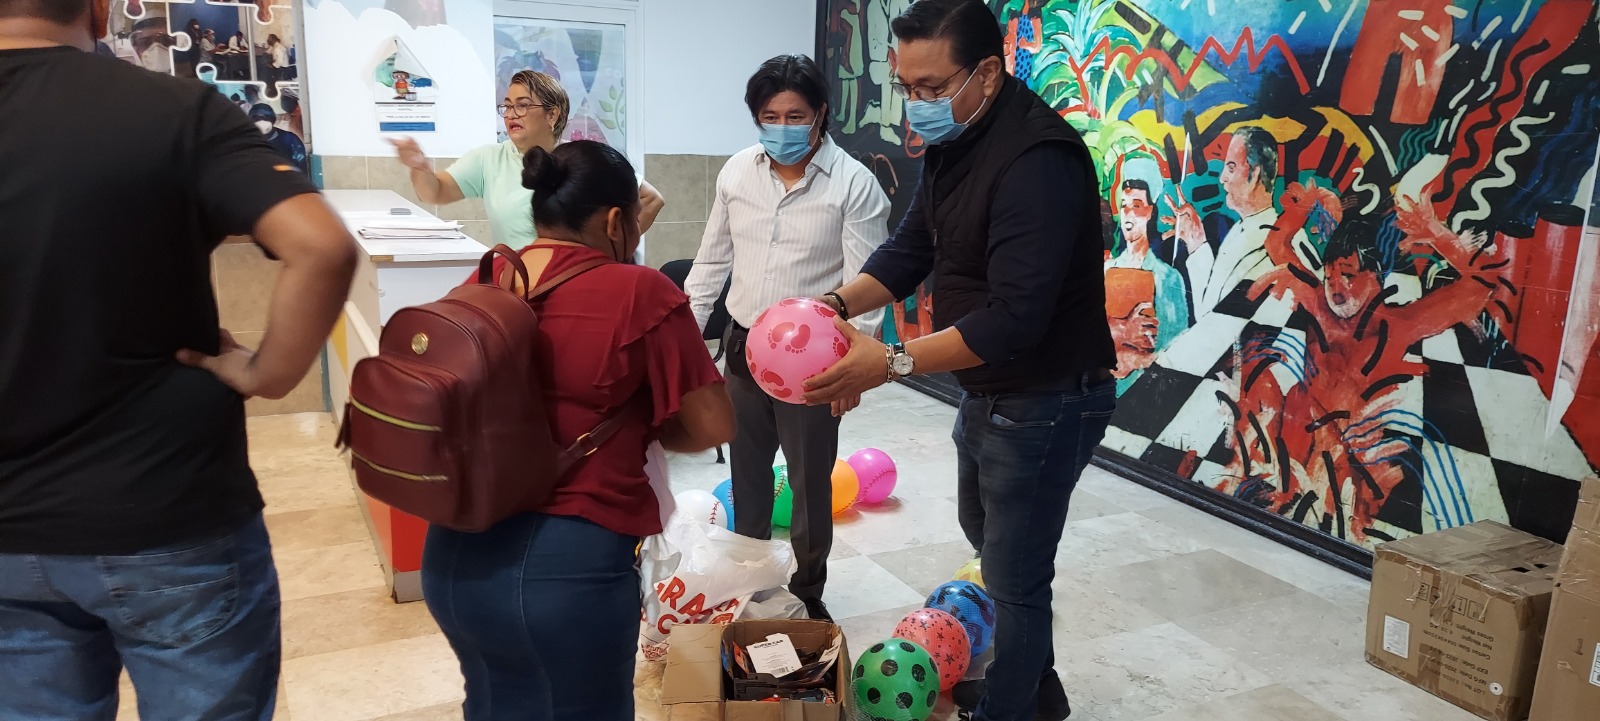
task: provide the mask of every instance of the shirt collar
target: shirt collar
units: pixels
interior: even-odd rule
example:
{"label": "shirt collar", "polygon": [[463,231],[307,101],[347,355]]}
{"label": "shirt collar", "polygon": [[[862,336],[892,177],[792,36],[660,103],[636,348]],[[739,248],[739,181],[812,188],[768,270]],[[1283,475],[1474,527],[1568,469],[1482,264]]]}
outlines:
{"label": "shirt collar", "polygon": [[[809,162],[807,168],[815,167],[821,173],[832,176],[844,156],[844,151],[833,142],[830,136],[824,134],[821,147],[814,155]],[[771,167],[771,160],[764,149],[756,153],[755,160],[758,166]]]}

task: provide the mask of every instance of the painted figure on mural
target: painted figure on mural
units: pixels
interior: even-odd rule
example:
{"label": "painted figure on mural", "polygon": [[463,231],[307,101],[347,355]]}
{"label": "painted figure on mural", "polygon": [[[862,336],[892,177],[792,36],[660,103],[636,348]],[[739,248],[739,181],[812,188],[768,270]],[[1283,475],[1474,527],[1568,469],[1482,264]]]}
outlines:
{"label": "painted figure on mural", "polygon": [[[1202,317],[1210,312],[1242,283],[1255,281],[1274,267],[1265,248],[1266,237],[1276,226],[1280,217],[1275,205],[1274,190],[1279,172],[1279,146],[1272,134],[1259,127],[1245,126],[1234,131],[1228,144],[1219,180],[1224,192],[1227,207],[1240,217],[1216,247],[1210,243],[1201,217],[1192,204],[1176,202],[1175,235],[1190,251],[1187,267],[1196,318]],[[1315,271],[1321,268],[1302,231],[1298,231],[1291,243],[1303,266]]]}
{"label": "painted figure on mural", "polygon": [[854,133],[860,119],[860,104],[862,97],[861,79],[866,71],[863,50],[864,40],[860,7],[858,0],[846,0],[830,18],[829,23],[832,34],[832,52],[838,53],[837,76],[839,80],[838,106],[833,118],[842,124],[840,132],[846,135]]}
{"label": "painted figure on mural", "polygon": [[[1240,406],[1250,406],[1253,393],[1267,400],[1283,399],[1268,436],[1283,443],[1251,444],[1265,459],[1274,445],[1287,457],[1279,460],[1282,485],[1271,494],[1260,481],[1251,486],[1248,472],[1226,480],[1219,489],[1286,512],[1300,504],[1312,516],[1333,518],[1332,532],[1361,542],[1399,483],[1418,476],[1405,466],[1405,459],[1417,450],[1409,438],[1384,432],[1391,426],[1409,429],[1421,425],[1422,419],[1405,409],[1405,383],[1426,373],[1427,365],[1407,357],[1414,345],[1459,325],[1475,322],[1501,286],[1506,249],[1487,245],[1483,234],[1452,232],[1435,217],[1431,202],[1401,197],[1396,201],[1402,252],[1415,257],[1435,257],[1462,277],[1440,281],[1407,304],[1390,303],[1396,287],[1386,284],[1371,239],[1379,234],[1378,224],[1368,217],[1346,219],[1334,232],[1325,251],[1322,281],[1309,268],[1291,263],[1263,275],[1252,286],[1249,296],[1289,298],[1312,318],[1304,366],[1290,372],[1302,381],[1281,392],[1271,380],[1258,387],[1250,380],[1269,378],[1254,366],[1283,362],[1283,356],[1269,354],[1241,368]],[[1429,514],[1456,516],[1449,525],[1470,522],[1470,500],[1455,492],[1425,492]],[[1293,463],[1304,471],[1282,474],[1284,462]],[[1423,483],[1449,483],[1449,479],[1424,478]],[[1245,467],[1252,465],[1247,455],[1238,460]],[[1443,508],[1445,494],[1455,497]],[[1235,450],[1249,454],[1252,446]]]}
{"label": "painted figure on mural", "polygon": [[1021,9],[1008,11],[1007,15],[1005,40],[1007,72],[1027,83],[1031,80],[1035,71],[1034,58],[1043,52],[1043,29],[1038,7],[1040,3],[1035,0],[1025,0]]}
{"label": "painted figure on mural", "polygon": [[1161,331],[1155,339],[1154,351],[1164,350],[1175,337],[1189,327],[1188,294],[1182,274],[1157,255],[1152,248],[1151,239],[1159,236],[1153,193],[1148,182],[1139,178],[1123,181],[1118,190],[1119,208],[1116,224],[1123,241],[1121,252],[1106,262],[1107,273],[1112,269],[1139,269],[1150,273],[1153,281],[1153,309],[1161,322]]}
{"label": "painted figure on mural", "polygon": [[869,100],[861,121],[861,125],[878,125],[880,138],[885,142],[898,146],[902,145],[905,101],[893,89],[891,82],[895,64],[891,21],[903,13],[911,4],[911,0],[866,0],[866,43],[868,51],[868,76],[873,86],[880,90],[878,100]]}

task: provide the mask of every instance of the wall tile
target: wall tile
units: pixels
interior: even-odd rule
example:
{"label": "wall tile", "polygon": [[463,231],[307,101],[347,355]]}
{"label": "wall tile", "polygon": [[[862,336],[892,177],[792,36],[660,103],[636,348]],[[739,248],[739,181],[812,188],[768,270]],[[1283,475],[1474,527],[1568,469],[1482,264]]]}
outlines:
{"label": "wall tile", "polygon": [[474,221],[488,220],[483,200],[476,198],[469,198],[454,203],[438,205],[436,215],[443,220]]}
{"label": "wall tile", "polygon": [[651,267],[658,267],[671,260],[695,257],[706,226],[705,222],[657,222],[648,234],[645,250],[645,264]]}
{"label": "wall tile", "polygon": [[[320,357],[293,391],[281,399],[252,398],[246,401],[247,416],[259,416],[311,412],[322,412],[328,410],[324,394],[324,361]],[[235,339],[247,347],[258,348],[265,333],[257,332],[234,333]]]}
{"label": "wall tile", "polygon": [[373,157],[368,160],[369,189],[381,189],[392,190],[408,200],[418,205],[425,211],[437,215],[437,206],[423,203],[419,200],[412,186],[408,169],[395,158],[383,158]]}
{"label": "wall tile", "polygon": [[258,247],[252,244],[228,244],[219,247],[212,255],[215,272],[218,307],[222,325],[234,333],[265,330],[269,297],[278,272],[279,264],[266,258]]}
{"label": "wall tile", "polygon": [[706,157],[697,155],[651,155],[646,158],[646,178],[661,194],[667,203],[656,223],[687,222],[704,222],[708,216],[709,210],[707,185],[708,178]]}
{"label": "wall tile", "polygon": [[321,157],[324,189],[365,189],[369,188],[368,167],[368,158],[356,156],[325,156]]}

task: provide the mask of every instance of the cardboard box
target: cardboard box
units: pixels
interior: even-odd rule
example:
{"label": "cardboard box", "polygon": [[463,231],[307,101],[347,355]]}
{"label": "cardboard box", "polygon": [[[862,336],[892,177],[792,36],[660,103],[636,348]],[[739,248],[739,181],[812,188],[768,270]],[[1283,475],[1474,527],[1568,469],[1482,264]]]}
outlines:
{"label": "cardboard box", "polygon": [[1490,520],[1385,544],[1376,551],[1367,633],[1366,654],[1368,662],[1490,721],[1523,721],[1528,716],[1561,546]]}
{"label": "cardboard box", "polygon": [[1531,721],[1588,721],[1600,716],[1600,480],[1592,477],[1582,481],[1578,508],[1561,562],[1550,613],[1531,714]]}
{"label": "cardboard box", "polygon": [[[840,721],[848,718],[845,711],[850,684],[849,673],[851,658],[838,625],[824,621],[802,620],[762,620],[758,621],[737,621],[727,625],[696,624],[674,626],[662,682],[661,705],[668,707],[670,721]],[[791,701],[769,702],[727,701],[723,665],[723,642],[725,638],[744,644],[759,641],[778,633],[787,634],[801,653],[818,651],[838,640],[841,646],[834,690],[840,703],[828,704]]]}

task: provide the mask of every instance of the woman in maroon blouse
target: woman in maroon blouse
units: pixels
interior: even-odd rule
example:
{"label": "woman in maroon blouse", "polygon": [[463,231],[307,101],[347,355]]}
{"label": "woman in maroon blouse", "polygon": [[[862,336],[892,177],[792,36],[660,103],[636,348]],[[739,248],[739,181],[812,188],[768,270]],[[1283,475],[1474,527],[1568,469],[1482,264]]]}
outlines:
{"label": "woman in maroon blouse", "polygon": [[695,452],[726,442],[733,436],[733,409],[683,293],[659,271],[629,264],[639,243],[639,197],[633,169],[624,156],[604,144],[582,141],[531,151],[525,158],[524,185],[532,190],[538,239],[521,253],[532,277],[551,276],[596,257],[616,261],[583,274],[533,303],[540,316],[537,365],[557,445],[565,447],[620,408],[628,422],[596,453],[577,464],[548,502],[475,535],[433,526],[427,536],[422,571],[426,602],[458,656],[466,683],[465,721],[632,721],[634,652],[642,610],[636,551],[640,538],[661,532],[660,509],[645,472],[646,447],[657,440],[668,450]]}

